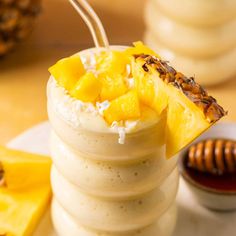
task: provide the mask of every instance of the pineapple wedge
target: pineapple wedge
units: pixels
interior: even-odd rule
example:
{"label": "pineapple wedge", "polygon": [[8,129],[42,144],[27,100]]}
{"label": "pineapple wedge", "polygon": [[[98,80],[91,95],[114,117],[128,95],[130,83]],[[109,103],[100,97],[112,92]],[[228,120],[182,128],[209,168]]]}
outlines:
{"label": "pineapple wedge", "polygon": [[51,196],[50,177],[50,173],[51,162],[50,158],[44,157],[39,155],[35,155],[23,152],[0,147],[0,232],[2,235],[17,236],[31,236],[38,223],[49,204]]}
{"label": "pineapple wedge", "polygon": [[136,55],[133,55],[132,66],[132,73],[135,80],[135,87],[139,96],[140,101],[146,105],[151,107],[160,115],[165,108],[168,108],[167,121],[166,145],[168,158],[174,155],[191,142],[214,123],[227,113],[218,105],[215,99],[208,95],[206,91],[201,86],[195,82],[193,78],[188,78],[182,74],[177,72],[174,68],[170,67],[167,62],[163,61],[157,57],[145,54],[140,54]]}

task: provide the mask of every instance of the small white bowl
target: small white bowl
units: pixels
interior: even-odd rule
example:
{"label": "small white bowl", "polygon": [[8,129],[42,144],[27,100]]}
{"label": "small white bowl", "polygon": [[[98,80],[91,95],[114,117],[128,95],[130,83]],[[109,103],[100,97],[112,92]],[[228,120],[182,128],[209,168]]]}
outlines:
{"label": "small white bowl", "polygon": [[[179,164],[180,169],[180,173],[190,189],[193,193],[199,203],[204,206],[213,210],[223,211],[227,211],[236,210],[236,190],[232,191],[225,191],[212,188],[202,185],[191,178],[187,172],[184,166],[184,157],[188,148],[188,147],[180,153]],[[223,122],[215,125],[197,139],[196,139],[194,143],[210,138],[223,138],[227,139],[236,140],[236,123],[225,123]]]}

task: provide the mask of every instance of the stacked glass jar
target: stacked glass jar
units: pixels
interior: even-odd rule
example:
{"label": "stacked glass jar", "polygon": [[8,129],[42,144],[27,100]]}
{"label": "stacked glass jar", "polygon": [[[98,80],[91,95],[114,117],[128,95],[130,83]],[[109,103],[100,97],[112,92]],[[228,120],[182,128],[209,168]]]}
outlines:
{"label": "stacked glass jar", "polygon": [[196,76],[198,82],[204,85],[211,85],[216,84],[231,78],[236,74],[236,69],[235,65],[236,57],[236,1],[228,0],[190,0],[148,0],[145,14],[145,18],[147,29],[145,36],[145,41],[164,58],[169,61],[179,70],[184,72],[190,76]]}

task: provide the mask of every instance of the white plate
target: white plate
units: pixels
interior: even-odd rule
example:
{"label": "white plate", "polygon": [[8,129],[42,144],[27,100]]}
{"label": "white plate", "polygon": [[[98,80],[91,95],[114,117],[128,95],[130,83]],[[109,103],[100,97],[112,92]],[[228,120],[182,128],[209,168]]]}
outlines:
{"label": "white plate", "polygon": [[[207,236],[212,235],[217,236],[236,235],[235,225],[236,223],[236,212],[226,213],[214,212],[206,209],[199,205],[194,199],[182,179],[180,181],[180,186],[177,198],[178,210],[178,218],[175,232],[173,236]],[[49,155],[48,141],[50,130],[50,126],[47,121],[28,130],[9,142],[8,147],[41,154]],[[224,124],[226,123],[222,123],[215,126],[211,129],[201,138],[211,136],[212,132],[217,134],[221,137],[230,137],[236,139],[236,124],[232,123]],[[52,226],[49,212],[47,212],[41,222],[34,235],[35,236],[56,236]],[[77,236],[83,236],[82,234]]]}

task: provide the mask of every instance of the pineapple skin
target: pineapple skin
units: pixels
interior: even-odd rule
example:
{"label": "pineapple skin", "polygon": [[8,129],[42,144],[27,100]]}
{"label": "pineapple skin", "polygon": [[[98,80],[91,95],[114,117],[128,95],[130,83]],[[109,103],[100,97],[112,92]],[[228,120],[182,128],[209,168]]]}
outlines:
{"label": "pineapple skin", "polygon": [[167,108],[166,147],[166,151],[167,159],[175,155],[210,127],[223,116],[227,114],[224,110],[213,97],[209,96],[205,90],[200,85],[195,82],[193,78],[188,78],[181,73],[178,72],[164,61],[154,56],[140,54],[134,56],[132,63],[132,73],[134,77],[137,90],[141,101],[155,110],[159,115]]}

